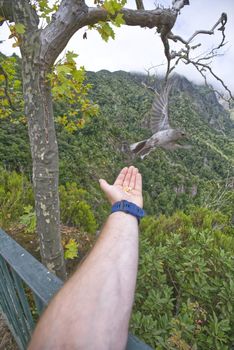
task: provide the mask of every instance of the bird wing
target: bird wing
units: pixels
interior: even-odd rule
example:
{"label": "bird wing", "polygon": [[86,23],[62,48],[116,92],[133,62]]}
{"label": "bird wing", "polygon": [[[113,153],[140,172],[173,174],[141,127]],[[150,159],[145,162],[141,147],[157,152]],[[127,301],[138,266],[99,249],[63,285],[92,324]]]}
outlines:
{"label": "bird wing", "polygon": [[188,150],[192,148],[192,145],[187,144],[183,145],[172,142],[168,142],[168,143],[161,146],[163,148],[167,150],[185,149],[189,149]]}
{"label": "bird wing", "polygon": [[152,105],[151,112],[151,119],[150,124],[152,132],[155,133],[159,131],[165,130],[170,128],[169,122],[168,111],[168,98],[171,87],[171,85],[167,84],[163,91],[159,94],[160,93],[155,92],[155,97]]}

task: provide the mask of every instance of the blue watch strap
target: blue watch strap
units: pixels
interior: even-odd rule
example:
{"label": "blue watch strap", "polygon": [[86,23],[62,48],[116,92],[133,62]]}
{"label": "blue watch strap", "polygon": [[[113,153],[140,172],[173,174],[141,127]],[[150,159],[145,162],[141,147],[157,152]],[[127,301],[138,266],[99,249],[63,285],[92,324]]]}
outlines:
{"label": "blue watch strap", "polygon": [[122,201],[117,202],[112,206],[111,213],[117,212],[118,211],[122,211],[126,213],[130,214],[134,216],[138,219],[138,222],[143,216],[144,218],[145,214],[144,210],[135,204],[126,200],[122,200]]}

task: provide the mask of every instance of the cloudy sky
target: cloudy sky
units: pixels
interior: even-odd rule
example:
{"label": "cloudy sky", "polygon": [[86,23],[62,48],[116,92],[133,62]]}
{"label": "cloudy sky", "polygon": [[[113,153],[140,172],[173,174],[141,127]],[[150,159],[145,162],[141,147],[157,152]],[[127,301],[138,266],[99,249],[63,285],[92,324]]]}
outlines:
{"label": "cloudy sky", "polygon": [[[160,65],[166,62],[163,53],[163,47],[158,35],[154,29],[146,29],[135,27],[122,26],[122,28],[116,30],[116,40],[111,39],[106,44],[95,31],[88,31],[88,40],[82,38],[85,29],[80,30],[70,41],[66,50],[72,50],[79,54],[77,61],[77,65],[84,65],[87,70],[96,71],[103,69],[114,71],[118,70],[146,72],[148,69],[153,74],[163,74],[166,69],[166,65]],[[173,29],[173,33],[181,36],[187,40],[196,30],[210,30],[224,11],[228,14],[228,22],[226,28],[226,44],[222,51],[223,55],[214,59],[212,65],[214,72],[222,78],[227,84],[230,89],[234,92],[233,66],[234,64],[234,0],[190,0],[190,6],[185,6],[182,10]],[[200,35],[194,39],[193,44],[202,43],[204,51],[211,49],[218,43],[221,37],[220,31],[216,31],[216,35],[211,36],[207,35]],[[182,64],[177,68],[176,72],[184,75],[197,83],[201,83],[202,79],[194,68]],[[144,0],[146,9],[154,9],[157,4],[167,7],[171,4],[171,0]],[[6,43],[1,45],[2,52],[9,55],[12,51],[11,45]],[[135,8],[135,1],[129,0],[127,4],[128,8]],[[8,34],[5,27],[3,31],[6,39]],[[209,79],[209,83],[214,83],[213,79]],[[202,53],[197,50],[196,54]]]}

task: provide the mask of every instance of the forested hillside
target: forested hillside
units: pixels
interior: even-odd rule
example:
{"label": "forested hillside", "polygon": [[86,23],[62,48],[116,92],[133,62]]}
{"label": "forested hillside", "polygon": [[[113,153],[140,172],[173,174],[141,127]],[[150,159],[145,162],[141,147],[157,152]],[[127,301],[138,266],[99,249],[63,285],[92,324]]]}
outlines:
{"label": "forested hillside", "polygon": [[[88,80],[93,86],[89,97],[101,107],[98,115],[86,121],[83,127],[72,133],[68,132],[62,125],[57,125],[58,140],[60,155],[60,184],[74,181],[89,192],[90,204],[94,211],[98,221],[103,218],[107,209],[105,202],[101,196],[97,180],[101,177],[105,178],[111,182],[119,169],[123,166],[131,163],[137,166],[143,174],[145,205],[147,213],[154,214],[164,213],[171,214],[177,209],[185,210],[191,205],[207,206],[214,209],[220,209],[229,214],[232,208],[231,193],[233,186],[233,170],[234,148],[233,139],[234,127],[229,115],[218,102],[214,93],[203,86],[197,86],[182,77],[175,76],[170,101],[170,113],[172,125],[180,127],[188,133],[189,140],[185,141],[193,146],[190,150],[165,151],[161,149],[156,150],[143,160],[133,157],[129,150],[129,144],[150,136],[151,132],[148,127],[149,119],[147,113],[150,109],[154,95],[142,82],[160,91],[161,81],[138,74],[131,74],[121,71],[113,73],[106,71],[101,71],[97,73],[88,73]],[[7,120],[1,120],[0,141],[0,162],[7,169],[21,171],[31,178],[31,164],[29,146],[26,126],[16,121],[14,125]],[[66,106],[62,100],[55,105],[55,113],[58,118],[66,114]]]}
{"label": "forested hillside", "polygon": [[[214,93],[203,86],[197,86],[182,77],[175,76],[169,101],[170,107],[171,124],[186,131],[191,149],[170,152],[158,148],[143,160],[132,155],[128,145],[151,135],[149,128],[149,113],[154,95],[144,84],[160,91],[162,81],[139,74],[131,74],[121,71],[113,73],[101,71],[87,74],[87,81],[92,84],[89,98],[99,105],[99,114],[84,121],[74,105],[75,117],[80,118],[79,129],[71,133],[60,123],[56,123],[60,156],[60,192],[62,240],[69,270],[77,266],[77,261],[89,250],[95,239],[95,232],[99,229],[110,209],[99,188],[98,179],[103,177],[111,183],[121,167],[131,164],[137,166],[143,175],[144,206],[148,215],[141,222],[139,270],[136,295],[131,324],[131,331],[156,349],[185,349],[230,350],[234,345],[234,265],[233,261],[234,247],[233,215],[234,197],[233,185],[234,126],[229,114],[218,102]],[[16,112],[12,112],[11,122],[7,119],[0,119],[0,226],[6,229],[23,245],[39,258],[38,241],[35,235],[35,220],[33,194],[31,182],[32,166],[26,125],[18,121]],[[55,114],[57,121],[66,115],[68,107],[61,96],[60,102],[55,104]]]}

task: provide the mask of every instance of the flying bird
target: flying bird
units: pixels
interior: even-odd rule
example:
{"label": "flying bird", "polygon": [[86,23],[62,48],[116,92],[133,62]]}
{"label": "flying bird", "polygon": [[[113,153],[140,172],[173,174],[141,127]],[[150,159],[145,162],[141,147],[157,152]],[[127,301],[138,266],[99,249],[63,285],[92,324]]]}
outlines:
{"label": "flying bird", "polygon": [[150,124],[153,135],[149,138],[139,142],[130,145],[130,150],[134,153],[138,155],[143,159],[152,151],[157,147],[161,147],[166,150],[174,150],[180,148],[184,148],[188,149],[192,147],[189,145],[181,145],[177,142],[180,140],[186,139],[187,137],[186,133],[182,130],[175,128],[171,128],[169,121],[168,103],[170,88],[171,90],[171,84],[167,84],[161,93],[161,94],[155,91],[155,96],[150,113],[151,117]]}

